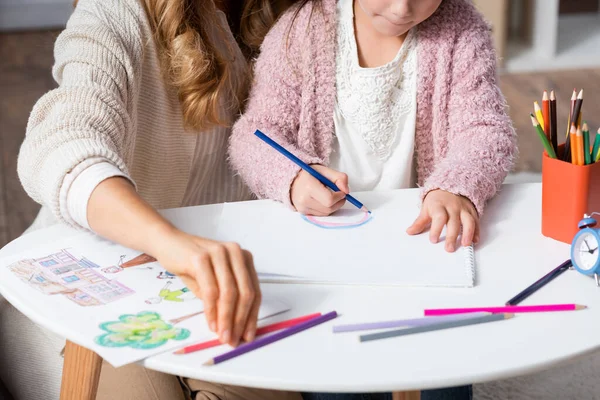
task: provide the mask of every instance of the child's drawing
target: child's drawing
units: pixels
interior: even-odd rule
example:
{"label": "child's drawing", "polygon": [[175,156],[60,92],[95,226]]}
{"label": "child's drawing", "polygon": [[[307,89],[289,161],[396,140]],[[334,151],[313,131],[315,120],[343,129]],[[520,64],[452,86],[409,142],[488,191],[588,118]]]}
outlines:
{"label": "child's drawing", "polygon": [[105,333],[95,338],[95,342],[99,345],[106,347],[128,347],[145,350],[155,348],[161,346],[171,340],[176,340],[178,341],[187,339],[191,333],[188,329],[176,328],[172,325],[162,320],[158,313],[145,311],[134,315],[129,314],[120,316],[118,321],[112,321],[103,323],[99,326]]}
{"label": "child's drawing", "polygon": [[[164,299],[165,301],[180,302],[196,299],[186,286],[182,288],[177,290],[169,290],[172,283],[171,281],[168,281],[163,288],[159,291],[159,295],[155,297],[150,298],[145,301],[148,304],[156,304],[161,303]],[[191,296],[183,296],[187,293],[191,293]]]}
{"label": "child's drawing", "polygon": [[372,220],[372,214],[358,210],[342,209],[330,216],[324,217],[308,216],[302,214],[302,218],[308,222],[323,229],[349,229],[358,227],[366,224]]}
{"label": "child's drawing", "polygon": [[95,271],[100,266],[83,257],[78,258],[65,250],[37,259],[28,259],[17,261],[7,267],[23,281],[32,287],[47,295],[62,294],[67,298],[82,306],[89,306],[105,304],[112,302],[133,294],[133,290],[116,281],[110,280]]}
{"label": "child's drawing", "polygon": [[122,268],[127,268],[146,264],[158,261],[155,258],[144,253],[126,262],[121,262],[119,266]]}
{"label": "child's drawing", "polygon": [[159,279],[165,280],[166,279],[174,279],[175,277],[175,275],[167,271],[161,271],[157,277]]}
{"label": "child's drawing", "polygon": [[101,269],[102,272],[107,273],[113,274],[116,273],[123,271],[123,268],[116,266],[112,266],[108,267]]}

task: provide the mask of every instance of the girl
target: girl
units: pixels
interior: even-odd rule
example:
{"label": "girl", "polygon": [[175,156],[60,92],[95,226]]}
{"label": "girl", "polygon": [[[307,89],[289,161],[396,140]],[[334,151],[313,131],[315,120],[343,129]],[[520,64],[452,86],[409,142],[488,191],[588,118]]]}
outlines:
{"label": "girl", "polygon": [[[81,229],[88,229],[123,245],[155,256],[168,271],[181,277],[188,288],[205,302],[208,323],[224,342],[235,345],[242,339],[253,339],[261,294],[250,254],[235,244],[221,243],[177,231],[155,209],[240,200],[249,197],[243,184],[228,171],[225,156],[230,127],[244,100],[249,76],[247,60],[253,58],[267,30],[291,1],[283,0],[210,1],[204,0],[81,0],[55,46],[54,76],[60,87],[43,96],[33,108],[19,158],[19,175],[28,194],[43,206],[31,229],[36,229],[59,221]],[[1,338],[10,342],[0,344],[1,380],[7,383],[16,400],[59,399],[63,340],[36,326],[0,298]],[[185,394],[177,378],[130,366],[116,370],[105,364],[101,378],[98,399],[182,399]],[[227,390],[229,399],[299,398],[299,394],[232,388],[184,379],[185,389],[199,398],[219,398]]]}
{"label": "girl", "polygon": [[[479,218],[488,199],[495,195],[512,166],[516,151],[516,136],[505,110],[505,103],[496,81],[496,58],[487,26],[469,0],[304,0],[280,19],[264,40],[255,70],[254,83],[245,112],[234,126],[229,149],[230,160],[234,168],[258,197],[276,199],[303,213],[327,216],[343,206],[345,194],[352,190],[388,190],[420,186],[422,190],[421,212],[407,233],[418,234],[429,228],[430,241],[438,242],[442,231],[446,226],[445,250],[454,251],[458,237],[464,247],[479,240]],[[256,129],[261,130],[333,181],[342,191],[335,193],[259,140],[253,134]],[[471,390],[465,387],[444,391],[423,391],[423,398],[469,398]]]}
{"label": "girl", "polygon": [[[327,215],[342,207],[346,193],[352,190],[385,190],[421,186],[423,200],[420,214],[407,232],[417,234],[429,229],[431,242],[438,242],[443,228],[447,226],[445,248],[453,252],[460,233],[462,246],[479,240],[479,218],[487,200],[494,196],[512,166],[516,151],[516,136],[505,110],[505,102],[496,82],[496,58],[487,26],[469,0],[303,0],[299,6],[282,17],[265,39],[255,70],[255,81],[245,113],[234,127],[229,152],[232,165],[257,196],[279,200],[303,213]],[[271,150],[253,135],[254,129],[260,129],[336,183],[342,192],[331,192],[310,175]]]}

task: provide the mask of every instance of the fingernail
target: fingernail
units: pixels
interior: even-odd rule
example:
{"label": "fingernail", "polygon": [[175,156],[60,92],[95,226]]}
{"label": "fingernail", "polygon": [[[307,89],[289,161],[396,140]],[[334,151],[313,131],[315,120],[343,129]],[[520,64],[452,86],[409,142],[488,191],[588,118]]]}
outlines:
{"label": "fingernail", "polygon": [[245,333],[244,337],[245,341],[249,342],[253,340],[253,336],[251,332],[249,331]]}
{"label": "fingernail", "polygon": [[221,341],[225,343],[228,343],[230,339],[230,332],[229,330],[225,330],[221,335]]}

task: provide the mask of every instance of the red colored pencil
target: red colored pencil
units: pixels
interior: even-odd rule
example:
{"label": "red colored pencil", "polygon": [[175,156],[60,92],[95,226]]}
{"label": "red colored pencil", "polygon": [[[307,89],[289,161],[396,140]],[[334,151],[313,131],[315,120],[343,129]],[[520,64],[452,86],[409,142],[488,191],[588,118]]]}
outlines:
{"label": "red colored pencil", "polygon": [[550,103],[547,90],[543,92],[542,107],[542,113],[544,121],[544,132],[551,143],[550,128],[551,123],[550,116]]}
{"label": "red colored pencil", "polygon": [[587,308],[586,306],[574,304],[556,304],[552,305],[519,306],[486,307],[470,308],[438,309],[426,309],[424,313],[425,316],[437,316],[455,314],[477,312],[506,313],[521,313],[542,312],[565,311],[570,311],[579,310]]}
{"label": "red colored pencil", "polygon": [[[283,329],[288,328],[317,317],[321,316],[321,312],[308,315],[275,323],[257,329],[256,336],[258,336],[277,331]],[[222,345],[222,343],[217,339],[208,341],[188,346],[174,352],[174,354],[186,354]]]}

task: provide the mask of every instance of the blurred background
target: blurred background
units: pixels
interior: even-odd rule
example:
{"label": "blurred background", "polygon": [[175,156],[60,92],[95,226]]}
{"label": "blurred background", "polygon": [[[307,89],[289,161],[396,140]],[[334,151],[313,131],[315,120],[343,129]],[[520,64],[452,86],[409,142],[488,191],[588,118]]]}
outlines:
{"label": "blurred background", "polygon": [[[519,136],[520,157],[507,182],[527,182],[540,180],[542,146],[534,133],[528,114],[532,111],[534,99],[540,101],[543,90],[556,90],[558,100],[559,131],[565,131],[570,97],[574,88],[586,90],[582,114],[594,132],[600,127],[600,10],[600,0],[473,0],[492,26],[501,68],[500,75],[501,87],[507,99],[511,115]],[[53,44],[72,11],[72,0],[0,0],[0,247],[17,237],[33,220],[39,208],[23,191],[16,172],[17,157],[25,132],[28,116],[34,104],[39,97],[56,86],[51,75],[53,60]]]}

